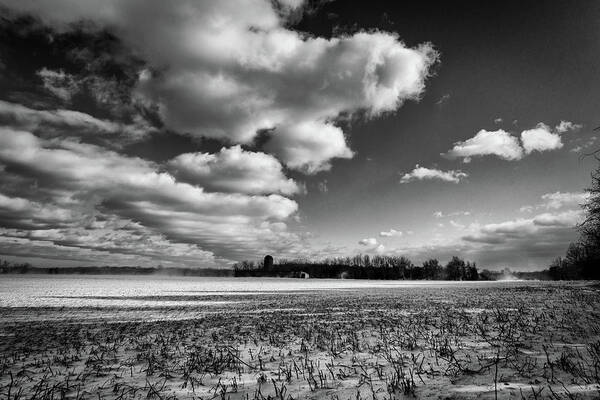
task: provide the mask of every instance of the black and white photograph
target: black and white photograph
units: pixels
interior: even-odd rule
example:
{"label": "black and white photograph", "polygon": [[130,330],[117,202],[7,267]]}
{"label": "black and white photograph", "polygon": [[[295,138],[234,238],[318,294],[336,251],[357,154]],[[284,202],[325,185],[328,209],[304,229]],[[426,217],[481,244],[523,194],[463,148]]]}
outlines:
{"label": "black and white photograph", "polygon": [[600,399],[600,0],[450,0],[446,1],[362,0],[0,0],[0,400],[203,400]]}

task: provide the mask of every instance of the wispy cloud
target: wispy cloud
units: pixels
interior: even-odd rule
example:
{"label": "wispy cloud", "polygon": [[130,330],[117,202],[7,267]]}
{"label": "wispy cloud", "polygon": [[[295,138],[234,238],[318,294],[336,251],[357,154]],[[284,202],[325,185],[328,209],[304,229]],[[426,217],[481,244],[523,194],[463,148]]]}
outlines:
{"label": "wispy cloud", "polygon": [[[28,132],[2,128],[0,132],[0,163],[20,171],[11,176],[4,174],[2,180],[11,179],[13,185],[3,185],[4,191],[1,203],[2,226],[28,231],[28,236],[36,234],[38,238],[64,245],[66,234],[73,238],[90,237],[86,230],[94,227],[94,221],[104,221],[116,218],[120,221],[136,221],[146,232],[158,231],[160,237],[172,243],[192,243],[206,257],[234,258],[241,255],[260,254],[272,246],[282,251],[286,247],[293,249],[300,243],[299,238],[288,232],[284,220],[296,212],[297,204],[292,200],[277,194],[257,196],[240,193],[206,192],[203,188],[179,181],[167,172],[161,172],[157,164],[133,157],[128,157],[95,145],[81,143],[68,139],[41,139]],[[118,224],[109,228],[117,230],[113,234],[100,224],[99,231],[118,237]],[[64,220],[52,221],[47,215]],[[89,243],[78,246],[89,248]]]}
{"label": "wispy cloud", "polygon": [[436,102],[436,105],[441,106],[442,106],[450,100],[451,96],[450,94],[444,94],[443,96],[439,98]]}
{"label": "wispy cloud", "polygon": [[459,170],[455,170],[443,171],[438,169],[434,169],[422,167],[417,164],[413,170],[403,175],[400,180],[400,183],[407,183],[419,180],[438,180],[446,182],[457,183],[468,176],[468,174]]}
{"label": "wispy cloud", "polygon": [[452,217],[459,216],[467,216],[471,215],[471,211],[456,211],[448,213],[445,213],[441,211],[437,211],[432,214],[436,218]]}
{"label": "wispy cloud", "polygon": [[401,236],[404,234],[400,231],[398,231],[394,229],[391,229],[387,231],[383,231],[379,233],[379,236],[384,237],[390,237]]}
{"label": "wispy cloud", "polygon": [[101,119],[82,112],[65,109],[37,110],[18,104],[0,100],[0,125],[30,131],[44,137],[60,137],[71,136],[103,143],[111,147],[119,147],[125,144],[142,140],[157,130],[143,119],[137,119],[133,124],[128,124]]}
{"label": "wispy cloud", "polygon": [[586,192],[561,192],[557,191],[557,192],[543,194],[540,198],[540,202],[533,205],[524,205],[518,210],[521,212],[527,213],[542,209],[549,210],[555,210],[563,208],[578,208],[588,200],[590,194]]}
{"label": "wispy cloud", "polygon": [[576,131],[580,130],[583,126],[583,125],[574,123],[569,121],[561,120],[559,124],[555,127],[555,130],[559,133],[565,133],[571,131]]}
{"label": "wispy cloud", "polygon": [[542,205],[547,209],[558,209],[564,207],[577,207],[581,205],[586,202],[590,198],[590,194],[586,192],[560,192],[558,191],[553,193],[547,193],[541,196],[543,203]]}

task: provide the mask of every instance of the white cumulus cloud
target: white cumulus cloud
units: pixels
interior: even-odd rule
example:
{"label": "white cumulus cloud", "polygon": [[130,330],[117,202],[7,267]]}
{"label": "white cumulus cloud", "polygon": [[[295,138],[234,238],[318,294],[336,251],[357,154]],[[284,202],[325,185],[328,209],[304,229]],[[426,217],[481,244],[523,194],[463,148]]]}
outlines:
{"label": "white cumulus cloud", "polygon": [[550,127],[540,122],[535,128],[523,131],[521,134],[521,140],[525,153],[529,154],[535,151],[541,152],[559,149],[563,147],[563,143],[559,134],[551,132]]}
{"label": "white cumulus cloud", "polygon": [[376,253],[380,254],[384,252],[385,252],[386,248],[383,244],[378,243],[377,239],[373,238],[366,238],[361,240],[357,243],[362,246],[363,246],[365,251],[371,253]]}
{"label": "white cumulus cloud", "polygon": [[141,74],[136,94],[146,102],[156,104],[163,120],[169,128],[195,136],[215,138],[241,144],[252,142],[260,131],[270,131],[269,149],[290,167],[311,173],[327,169],[332,158],[350,158],[352,154],[340,129],[334,125],[336,119],[362,111],[370,118],[399,108],[405,100],[420,98],[430,67],[439,57],[430,44],[425,44],[412,48],[407,47],[396,34],[378,31],[360,32],[326,38],[310,36],[290,29],[287,23],[304,4],[300,1],[273,2],[269,0],[213,1],[184,0],[173,3],[160,0],[132,1],[55,0],[38,2],[2,0],[2,4],[13,10],[30,13],[61,30],[69,29],[69,24],[79,21],[93,21],[101,27],[109,29],[149,64]]}
{"label": "white cumulus cloud", "polygon": [[505,160],[520,160],[523,156],[523,150],[520,145],[518,139],[507,132],[501,129],[494,131],[489,131],[482,129],[473,137],[464,141],[456,142],[453,148],[444,155],[450,159],[458,158],[462,158],[464,162],[469,162],[472,157],[476,157],[490,155],[494,155]]}
{"label": "white cumulus cloud", "polygon": [[489,131],[484,129],[480,130],[475,136],[464,141],[455,142],[452,149],[442,155],[448,158],[453,159],[462,158],[465,163],[470,162],[473,157],[480,157],[492,155],[502,159],[510,161],[519,160],[535,151],[541,152],[557,150],[563,147],[561,134],[565,132],[580,129],[581,126],[568,121],[560,121],[562,122],[553,129],[541,122],[531,129],[523,130],[520,135],[520,138],[504,130]]}
{"label": "white cumulus cloud", "polygon": [[366,239],[361,239],[358,243],[363,246],[365,246],[372,247],[377,245],[378,243],[376,239],[374,238],[364,238]]}
{"label": "white cumulus cloud", "polygon": [[348,159],[353,157],[353,152],[347,147],[343,133],[341,129],[330,124],[310,121],[290,126],[286,125],[281,127],[282,134],[275,135],[266,145],[266,149],[274,153],[290,167],[312,174],[332,168],[329,160],[336,157]]}
{"label": "white cumulus cloud", "polygon": [[204,187],[205,189],[215,191],[260,194],[278,193],[289,195],[299,192],[300,188],[293,179],[287,178],[284,174],[281,165],[277,159],[271,155],[258,152],[245,151],[238,145],[228,148],[223,148],[216,154],[204,153],[185,153],[178,156],[167,163],[168,168],[179,180]]}

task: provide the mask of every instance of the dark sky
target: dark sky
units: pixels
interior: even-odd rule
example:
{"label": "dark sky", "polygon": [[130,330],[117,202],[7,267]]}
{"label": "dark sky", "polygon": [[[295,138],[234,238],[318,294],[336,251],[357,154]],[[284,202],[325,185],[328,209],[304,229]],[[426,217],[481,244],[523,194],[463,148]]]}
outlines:
{"label": "dark sky", "polygon": [[[378,231],[393,228],[400,231],[412,230],[416,234],[410,238],[387,239],[386,244],[418,247],[439,236],[441,242],[449,242],[451,252],[457,236],[465,236],[463,230],[452,227],[446,218],[434,218],[432,214],[437,210],[449,214],[458,210],[470,212],[470,216],[457,216],[451,220],[461,225],[499,223],[533,218],[541,209],[529,214],[518,211],[521,207],[541,202],[543,194],[559,192],[581,192],[588,184],[593,161],[580,159],[581,152],[570,152],[593,137],[592,128],[600,124],[598,116],[600,79],[598,72],[600,52],[599,5],[594,2],[488,2],[483,8],[480,2],[442,2],[434,6],[415,2],[394,8],[387,2],[374,1],[367,7],[352,7],[346,2],[334,2],[324,5],[319,11],[299,24],[299,29],[329,36],[333,25],[354,29],[378,29],[396,31],[409,47],[428,40],[441,52],[441,58],[420,103],[406,103],[395,115],[353,126],[351,139],[353,147],[361,150],[354,161],[339,161],[341,173],[334,167],[332,176],[328,177],[329,195],[301,208],[310,220],[321,222],[314,230],[330,237],[357,235],[377,236]],[[493,130],[502,129],[517,134],[541,122],[556,126],[562,119],[583,125],[580,131],[563,135],[563,148],[554,152],[534,153],[518,161],[506,161],[491,157],[475,160],[466,166],[438,156],[449,150],[454,142],[468,139],[481,129]],[[531,267],[542,266],[559,253],[577,235],[563,229],[544,251],[530,247],[540,244],[536,236],[518,240],[505,250],[488,249],[474,257],[485,264]],[[460,168],[470,173],[469,180],[458,185],[444,185],[434,182],[397,185],[398,174],[411,169],[416,164],[427,166],[437,165],[441,170]],[[352,203],[351,210],[337,205]]]}
{"label": "dark sky", "polygon": [[580,208],[595,160],[580,157],[598,146],[593,128],[599,125],[600,5],[596,2],[535,1],[408,3],[378,1],[305,3],[297,1],[186,2],[170,5],[157,1],[108,1],[102,7],[90,1],[26,2],[0,0],[4,7],[0,43],[0,255],[50,265],[112,264],[212,266],[270,253],[278,257],[321,257],[362,253],[407,255],[417,262],[432,256],[445,260],[455,253],[490,268],[542,269],[578,237],[573,225],[582,219]]}

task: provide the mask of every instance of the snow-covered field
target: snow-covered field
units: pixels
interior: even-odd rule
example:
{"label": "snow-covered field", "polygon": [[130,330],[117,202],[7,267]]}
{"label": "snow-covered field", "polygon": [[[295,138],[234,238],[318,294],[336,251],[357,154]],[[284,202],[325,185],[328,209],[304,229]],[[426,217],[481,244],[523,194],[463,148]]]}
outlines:
{"label": "snow-covered field", "polygon": [[600,392],[600,288],[593,283],[491,282],[460,283],[270,279],[54,276],[2,276],[0,282],[0,399],[59,398],[157,398],[287,399],[292,398],[346,399],[439,398],[599,398]]}

